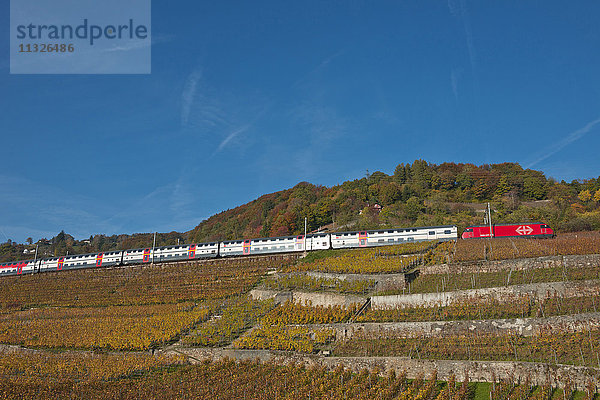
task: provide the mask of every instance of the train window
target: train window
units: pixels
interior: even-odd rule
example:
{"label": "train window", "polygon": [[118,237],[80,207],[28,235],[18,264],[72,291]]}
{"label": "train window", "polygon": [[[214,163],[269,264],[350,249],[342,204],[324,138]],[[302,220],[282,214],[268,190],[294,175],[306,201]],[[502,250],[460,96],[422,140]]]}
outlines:
{"label": "train window", "polygon": [[385,239],[379,239],[378,242],[381,243],[385,242]]}
{"label": "train window", "polygon": [[408,237],[410,238],[405,239],[410,242],[414,241],[414,238],[412,237]]}
{"label": "train window", "polygon": [[435,231],[429,231],[429,235],[435,235]]}
{"label": "train window", "polygon": [[388,239],[388,242],[393,243],[394,241],[394,239]]}
{"label": "train window", "polygon": [[451,230],[444,230],[444,234],[451,234]]}

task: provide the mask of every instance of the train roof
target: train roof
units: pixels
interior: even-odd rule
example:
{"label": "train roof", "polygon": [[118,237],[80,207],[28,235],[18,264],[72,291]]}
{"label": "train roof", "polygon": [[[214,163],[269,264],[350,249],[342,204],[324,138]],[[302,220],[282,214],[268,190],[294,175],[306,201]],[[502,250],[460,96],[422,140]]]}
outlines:
{"label": "train roof", "polygon": [[[272,237],[264,237],[244,239],[228,240],[224,240],[220,242],[226,243],[229,243],[242,242],[246,240],[257,241],[267,240],[290,239],[295,239],[300,236],[304,237],[304,234],[301,234],[297,235],[282,236]],[[322,237],[327,235],[330,233],[324,232],[321,233],[309,233],[305,236],[308,237]]]}
{"label": "train roof", "polygon": [[0,263],[0,266],[15,265],[24,263],[28,263],[33,261],[35,261],[31,259],[29,260],[23,260],[7,262]]}
{"label": "train roof", "polygon": [[198,246],[199,245],[215,245],[219,242],[198,242],[200,243],[179,244],[175,244],[163,246],[158,246],[154,247],[150,246],[147,247],[130,249],[120,250],[118,251],[136,251],[148,249],[163,249],[175,247],[182,247],[184,248],[194,244]]}
{"label": "train roof", "polygon": [[350,231],[330,232],[328,233],[334,235],[338,234],[357,233],[363,232],[372,233],[378,232],[395,231],[406,231],[415,229],[418,230],[424,229],[447,228],[457,228],[456,225],[442,225],[438,226],[434,226],[414,227],[408,227],[404,228],[404,227],[389,228],[373,230],[364,230]]}
{"label": "train roof", "polygon": [[[522,225],[533,225],[540,224],[549,225],[543,222],[518,222],[516,223],[503,223],[499,224],[493,223],[492,226],[503,226]],[[480,227],[489,227],[489,224],[483,224],[479,225],[473,225],[465,227],[465,229],[469,228]]]}

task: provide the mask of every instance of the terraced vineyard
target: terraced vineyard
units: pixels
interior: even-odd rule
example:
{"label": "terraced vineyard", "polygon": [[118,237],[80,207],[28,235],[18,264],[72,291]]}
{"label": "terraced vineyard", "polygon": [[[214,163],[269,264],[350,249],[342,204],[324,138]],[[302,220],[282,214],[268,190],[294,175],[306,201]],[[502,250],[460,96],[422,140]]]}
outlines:
{"label": "terraced vineyard", "polygon": [[400,322],[423,321],[442,321],[465,320],[545,317],[596,312],[600,311],[600,295],[580,297],[569,297],[565,298],[556,296],[542,300],[530,295],[518,295],[512,296],[502,301],[490,296],[476,295],[447,305],[403,307],[399,308],[377,309],[370,309],[355,318],[357,322]]}
{"label": "terraced vineyard", "polygon": [[[0,279],[0,343],[37,349],[0,348],[0,398],[186,398],[214,398],[214,392],[225,398],[495,399],[593,399],[600,382],[600,257],[570,259],[568,265],[556,258],[551,262],[541,262],[533,269],[506,262],[488,270],[483,258],[490,260],[540,256],[600,253],[600,236],[596,233],[545,240],[506,240],[413,243],[387,247],[310,253],[306,260],[292,261],[282,257],[234,259],[142,267],[84,270]],[[550,282],[585,285],[558,293],[536,287]],[[224,355],[241,359],[274,356],[281,361],[262,363],[226,360]],[[535,363],[507,375],[500,362]],[[468,370],[493,383],[476,383],[463,376]],[[437,303],[433,299],[461,290],[463,294]],[[546,368],[553,370],[548,381],[535,371]],[[267,300],[256,300],[247,295],[255,289]],[[491,363],[488,371],[477,369],[481,362]],[[428,360],[439,360],[442,370],[431,364]],[[404,286],[404,273],[410,273],[409,284]],[[222,361],[199,361],[208,356]],[[322,366],[305,367],[302,361]],[[279,365],[286,358],[291,364]],[[461,272],[451,271],[455,264]]]}
{"label": "terraced vineyard", "polygon": [[335,356],[405,356],[417,358],[430,359],[490,360],[503,361],[507,360],[540,362],[551,364],[569,364],[600,368],[600,329],[593,328],[588,330],[574,333],[567,333],[554,330],[549,330],[535,336],[526,337],[515,334],[474,334],[439,337],[411,337],[390,339],[386,338],[366,336],[353,338],[342,343],[335,349]]}
{"label": "terraced vineyard", "polygon": [[250,259],[220,260],[203,263],[188,263],[108,269],[104,268],[69,271],[22,276],[6,277],[0,279],[0,306],[4,309],[16,309],[41,306],[74,307],[173,303],[191,300],[196,301],[210,300],[247,292],[249,288],[255,285],[268,268],[281,268],[290,262],[284,259],[277,261],[267,261],[254,258]]}
{"label": "terraced vineyard", "polygon": [[120,350],[145,350],[159,347],[178,339],[181,335],[199,323],[208,319],[223,300],[246,292],[257,283],[268,267],[280,267],[288,261],[282,260],[270,265],[253,259],[216,261],[210,263],[182,264],[110,269],[84,270],[6,278],[0,281],[0,342],[30,347]]}
{"label": "terraced vineyard", "polygon": [[163,345],[177,338],[181,333],[199,322],[207,319],[211,311],[206,307],[197,305],[191,302],[186,303],[140,306],[117,306],[78,308],[48,308],[19,311],[0,317],[0,342],[31,347],[97,349],[114,350],[145,350]]}
{"label": "terraced vineyard", "polygon": [[450,255],[453,262],[477,261],[482,259],[493,260],[499,260],[521,258],[527,258],[560,255],[582,255],[600,251],[600,232],[595,232],[562,233],[555,238],[543,240],[512,238],[481,239],[475,240],[459,240]]}
{"label": "terraced vineyard", "polygon": [[403,272],[423,262],[423,254],[438,243],[425,241],[404,244],[363,249],[358,249],[314,252],[306,262],[300,262],[289,267],[287,271],[318,271],[323,272],[368,274],[373,273],[398,273]]}
{"label": "terraced vineyard", "polygon": [[[544,268],[528,270],[508,270],[492,272],[480,272],[476,270],[470,273],[462,273],[446,274],[448,273],[422,275],[410,283],[405,293],[424,293],[505,286],[510,285],[521,285],[545,282],[578,281],[600,279],[600,265],[594,265],[583,268],[579,267],[568,267],[564,266],[551,268]],[[399,293],[396,292],[378,293],[381,294],[388,294]]]}

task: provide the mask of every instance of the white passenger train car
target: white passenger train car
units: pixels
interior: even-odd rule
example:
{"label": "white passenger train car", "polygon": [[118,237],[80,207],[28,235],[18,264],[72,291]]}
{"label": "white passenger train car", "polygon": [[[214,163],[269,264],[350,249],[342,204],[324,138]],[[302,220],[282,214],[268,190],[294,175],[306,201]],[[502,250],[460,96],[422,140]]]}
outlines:
{"label": "white passenger train car", "polygon": [[315,234],[313,235],[307,235],[306,240],[304,235],[267,238],[247,239],[239,241],[225,241],[220,243],[219,255],[223,257],[231,256],[248,255],[273,254],[282,253],[304,251],[306,246],[306,250],[330,249],[330,243],[329,234]]}
{"label": "white passenger train car", "polygon": [[[154,248],[154,262],[162,262],[177,261],[189,259],[198,259],[203,258],[216,257],[218,252],[218,245],[217,241],[212,243],[202,243],[186,245],[177,245],[160,247]],[[150,261],[152,261],[151,257]]]}
{"label": "white passenger train car", "polygon": [[219,242],[212,242],[210,243],[203,243],[193,244],[189,245],[188,252],[188,258],[190,259],[209,258],[213,258],[217,257],[219,250]]}
{"label": "white passenger train car", "polygon": [[254,255],[260,254],[281,253],[297,251],[304,251],[304,235],[298,236],[277,237],[271,238],[262,238],[246,240],[244,242],[243,250],[245,255],[253,254]]}
{"label": "white passenger train car", "polygon": [[122,264],[123,251],[118,250],[117,251],[113,251],[98,253],[96,255],[95,267],[102,267],[117,266]]}
{"label": "white passenger train car", "polygon": [[123,251],[123,256],[122,263],[123,265],[140,264],[150,263],[152,260],[152,248],[147,248],[143,249],[132,249]]}
{"label": "white passenger train car", "polygon": [[0,276],[7,275],[18,275],[30,273],[34,272],[34,260],[24,260],[22,261],[17,261],[2,263],[0,263]]}
{"label": "white passenger train car", "polygon": [[324,233],[315,234],[307,235],[307,243],[306,241],[307,250],[311,251],[312,250],[323,250],[331,248],[330,234]]}
{"label": "white passenger train car", "polygon": [[432,240],[457,240],[457,230],[456,226],[447,226],[401,228],[352,232],[339,232],[331,234],[331,244],[333,249],[340,248],[367,247],[391,245],[417,241]]}
{"label": "white passenger train car", "polygon": [[300,236],[293,236],[266,238],[249,239],[234,241],[224,241],[220,243],[219,255],[223,257],[232,256],[280,253],[299,251],[304,251],[304,238],[301,234]]}
{"label": "white passenger train car", "polygon": [[45,272],[84,268],[103,267],[113,266],[121,264],[122,256],[123,251],[111,251],[107,252],[95,253],[88,254],[72,255],[41,260],[35,271],[37,272]]}
{"label": "white passenger train car", "polygon": [[224,241],[219,243],[219,255],[223,257],[232,256],[237,256],[244,255],[244,250],[245,242],[247,242],[248,249],[250,245],[250,240],[236,240],[234,241]]}

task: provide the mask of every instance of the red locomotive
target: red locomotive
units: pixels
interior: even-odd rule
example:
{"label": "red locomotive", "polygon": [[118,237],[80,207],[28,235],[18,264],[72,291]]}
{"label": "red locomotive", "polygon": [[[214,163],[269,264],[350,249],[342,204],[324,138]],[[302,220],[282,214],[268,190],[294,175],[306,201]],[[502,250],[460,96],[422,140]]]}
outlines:
{"label": "red locomotive", "polygon": [[[556,235],[550,226],[544,223],[537,222],[537,223],[500,224],[492,224],[492,237],[518,237],[541,238],[550,238]],[[490,225],[482,225],[480,226],[468,226],[462,234],[462,239],[481,238],[490,238]]]}

